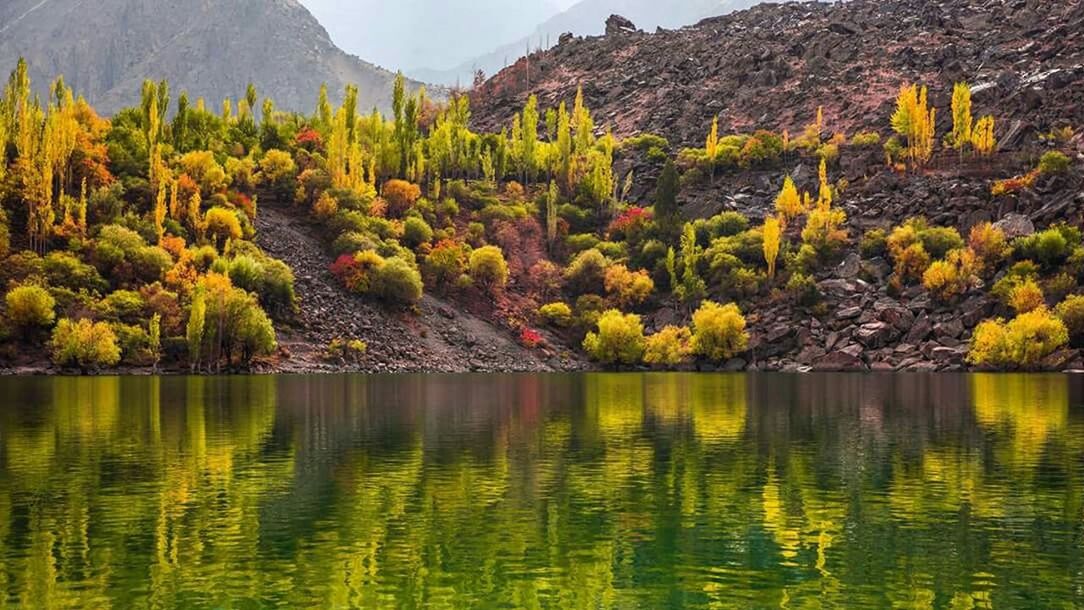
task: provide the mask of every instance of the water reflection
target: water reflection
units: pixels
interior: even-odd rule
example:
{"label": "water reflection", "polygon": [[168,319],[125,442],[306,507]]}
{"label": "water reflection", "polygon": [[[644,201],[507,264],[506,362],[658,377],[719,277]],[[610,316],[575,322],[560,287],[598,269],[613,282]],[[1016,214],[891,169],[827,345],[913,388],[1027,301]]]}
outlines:
{"label": "water reflection", "polygon": [[0,606],[36,608],[667,607],[748,608],[774,607],[1047,608],[1084,605],[1084,562],[1081,557],[1084,436],[1083,380],[1064,376],[668,375],[559,376],[8,379],[0,381]]}

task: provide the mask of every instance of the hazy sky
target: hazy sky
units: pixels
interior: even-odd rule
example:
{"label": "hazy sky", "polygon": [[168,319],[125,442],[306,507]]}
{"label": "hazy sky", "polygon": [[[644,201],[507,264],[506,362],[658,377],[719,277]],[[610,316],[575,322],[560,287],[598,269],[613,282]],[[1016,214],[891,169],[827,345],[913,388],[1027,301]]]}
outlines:
{"label": "hazy sky", "polygon": [[393,70],[423,68],[446,69],[526,36],[540,23],[577,2],[571,0],[300,0],[324,25],[333,39],[341,48],[362,58]]}

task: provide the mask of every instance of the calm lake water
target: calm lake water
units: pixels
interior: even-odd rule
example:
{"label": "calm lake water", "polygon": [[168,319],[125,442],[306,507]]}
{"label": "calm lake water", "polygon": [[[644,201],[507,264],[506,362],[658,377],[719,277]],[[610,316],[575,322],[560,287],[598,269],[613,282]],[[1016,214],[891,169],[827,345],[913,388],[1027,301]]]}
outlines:
{"label": "calm lake water", "polygon": [[1061,376],[524,375],[496,376],[172,378],[12,378],[0,380],[0,607],[41,608],[914,608],[1068,608],[1084,606],[1084,378]]}

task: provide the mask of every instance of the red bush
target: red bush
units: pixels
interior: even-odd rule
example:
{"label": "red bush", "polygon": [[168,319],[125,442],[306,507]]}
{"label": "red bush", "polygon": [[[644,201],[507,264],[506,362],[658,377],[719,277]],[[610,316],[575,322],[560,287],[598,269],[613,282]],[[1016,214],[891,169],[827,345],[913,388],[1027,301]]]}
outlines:
{"label": "red bush", "polygon": [[529,328],[526,327],[521,330],[520,341],[523,346],[528,348],[533,349],[541,345],[544,340],[540,333]]}
{"label": "red bush", "polygon": [[641,207],[630,207],[619,216],[612,221],[608,229],[608,233],[613,237],[626,237],[637,234],[653,220],[653,216],[652,211]]}

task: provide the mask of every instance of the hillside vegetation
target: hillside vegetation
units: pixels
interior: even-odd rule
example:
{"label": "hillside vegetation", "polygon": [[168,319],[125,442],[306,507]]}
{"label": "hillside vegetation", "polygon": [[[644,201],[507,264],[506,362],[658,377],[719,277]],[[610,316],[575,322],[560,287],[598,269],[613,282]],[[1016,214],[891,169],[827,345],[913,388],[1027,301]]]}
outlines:
{"label": "hillside vegetation", "polygon": [[[580,351],[600,366],[802,369],[1015,367],[1064,368],[1075,364],[1084,334],[1084,247],[1079,226],[1080,138],[1063,122],[1020,146],[1024,154],[998,152],[1003,123],[995,109],[972,110],[972,87],[958,82],[948,106],[937,108],[923,83],[899,83],[893,111],[850,133],[829,128],[831,117],[818,109],[798,133],[762,129],[725,133],[716,119],[702,125],[704,146],[679,148],[660,135],[642,133],[620,140],[595,120],[581,93],[544,109],[532,94],[501,130],[473,132],[470,97],[459,95],[440,105],[396,82],[390,117],[359,109],[357,88],[347,87],[340,106],[332,106],[325,88],[312,115],[282,112],[250,86],[240,102],[212,110],[182,94],[173,100],[168,83],[145,82],[140,104],[104,120],[58,78],[45,102],[32,98],[27,66],[20,61],[6,86],[0,111],[0,196],[5,214],[0,242],[4,359],[22,366],[48,357],[58,367],[83,370],[128,366],[204,371],[281,368],[291,354],[278,348],[276,327],[296,325],[308,304],[295,293],[295,273],[308,278],[325,269],[291,269],[253,243],[263,207],[310,229],[325,244],[327,268],[343,290],[380,307],[372,325],[421,315],[427,293],[453,305],[440,310],[452,321],[459,313],[483,320],[544,362],[576,366],[568,351]],[[692,215],[680,205],[689,192],[705,197],[753,182],[772,185],[768,206],[749,196],[745,207]],[[319,349],[329,361],[364,366],[373,341],[426,342],[426,331],[398,338],[376,333],[335,337]],[[921,216],[924,203],[948,188],[967,193],[968,222],[939,224]],[[1030,215],[1051,220],[1040,232],[1020,213],[1031,201],[1063,203],[1060,208]],[[910,189],[925,189],[909,206],[890,206]],[[646,185],[627,167],[651,168],[656,178]],[[346,319],[359,314],[347,305],[322,315]],[[855,206],[878,200],[873,215]]]}

